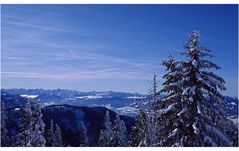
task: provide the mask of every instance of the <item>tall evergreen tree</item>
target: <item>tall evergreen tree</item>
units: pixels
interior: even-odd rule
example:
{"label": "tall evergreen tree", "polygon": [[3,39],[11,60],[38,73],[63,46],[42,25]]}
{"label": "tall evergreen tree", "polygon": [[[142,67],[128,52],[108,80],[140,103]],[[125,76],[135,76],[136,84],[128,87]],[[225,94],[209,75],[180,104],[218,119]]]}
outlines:
{"label": "tall evergreen tree", "polygon": [[62,137],[61,130],[59,126],[57,125],[59,124],[56,124],[56,128],[54,136],[55,140],[54,139],[55,143],[54,141],[54,146],[58,147],[62,147],[63,146]]}
{"label": "tall evergreen tree", "polygon": [[127,133],[127,129],[126,129],[124,121],[120,119],[119,115],[117,113],[114,123],[113,131],[112,144],[115,147],[123,147],[128,146]]}
{"label": "tall evergreen tree", "polygon": [[[202,59],[206,57],[212,57],[211,51],[206,48],[201,46],[199,40],[200,34],[194,30],[190,35],[185,47],[186,51],[184,55],[190,59],[186,61],[178,61],[177,63],[181,70],[182,74],[177,71],[170,74],[170,72],[165,76],[166,82],[162,91],[168,91],[168,96],[161,102],[168,102],[163,104],[161,112],[162,123],[166,123],[164,130],[162,130],[166,139],[163,140],[165,146],[230,146],[232,145],[230,140],[223,129],[223,121],[228,121],[224,115],[221,109],[224,103],[224,97],[221,95],[219,90],[225,90],[224,84],[225,82],[223,79],[212,72],[208,72],[211,68],[220,69],[220,67],[210,61]],[[169,80],[168,74],[174,75],[182,75],[182,77]],[[217,104],[221,108],[216,108],[213,104]],[[175,98],[176,96],[180,97]]]}
{"label": "tall evergreen tree", "polygon": [[3,101],[1,101],[1,145],[2,147],[6,147],[10,145],[9,143],[10,141],[8,133],[7,125],[6,122],[8,118],[7,115],[5,107]]}
{"label": "tall evergreen tree", "polygon": [[140,104],[138,107],[138,115],[137,115],[135,124],[132,128],[132,138],[131,143],[130,141],[131,146],[157,146],[158,140],[157,141],[156,131],[152,118],[153,117],[148,115],[150,114],[146,112],[144,108]]}
{"label": "tall evergreen tree", "polygon": [[49,140],[49,145],[53,147],[57,145],[55,145],[56,139],[55,135],[54,124],[53,119],[51,119],[50,124],[50,128],[48,133],[49,137],[48,142]]}
{"label": "tall evergreen tree", "polygon": [[81,142],[80,145],[81,147],[85,147],[89,146],[89,143],[87,134],[87,130],[83,122],[81,122],[81,126],[79,132],[80,130],[80,137],[79,137]]}
{"label": "tall evergreen tree", "polygon": [[106,111],[104,124],[104,128],[105,129],[101,130],[98,143],[98,146],[104,147],[108,147],[112,146],[112,143],[111,142],[113,134],[112,129],[112,124],[110,120],[109,111]]}
{"label": "tall evergreen tree", "polygon": [[29,147],[33,146],[32,143],[33,124],[32,118],[32,114],[31,105],[29,101],[29,99],[23,108],[23,114],[24,114],[22,119],[21,120],[22,123],[19,134],[19,142],[17,142],[18,145],[24,147]]}
{"label": "tall evergreen tree", "polygon": [[157,88],[158,88],[157,81],[157,77],[155,73],[153,75],[153,80],[151,81],[151,85],[152,85],[149,90],[149,95],[151,100],[150,102],[151,106],[151,110],[149,115],[150,117],[151,119],[152,117],[152,127],[153,125],[155,129],[156,128],[158,124],[157,120],[158,118],[158,112],[157,112],[159,108],[159,95],[160,93]]}
{"label": "tall evergreen tree", "polygon": [[159,105],[160,109],[158,113],[160,114],[157,118],[156,124],[157,136],[161,145],[166,146],[176,146],[180,145],[180,138],[177,137],[178,133],[180,133],[181,123],[181,121],[177,119],[178,113],[185,110],[182,110],[182,109],[184,105],[181,101],[182,86],[182,82],[181,82],[183,77],[182,68],[181,64],[177,61],[170,55],[167,61],[163,61],[162,65],[166,67],[166,74],[162,77],[166,80],[162,83],[163,88],[160,91],[160,93],[164,93],[168,95],[164,96],[160,99],[160,103]]}
{"label": "tall evergreen tree", "polygon": [[157,89],[158,85],[157,87],[157,77],[155,73],[153,75],[153,80],[151,82],[152,86],[150,87],[149,92],[151,99],[151,108],[154,112],[155,111],[158,109],[159,93]]}
{"label": "tall evergreen tree", "polygon": [[38,103],[37,101],[35,105],[34,103],[34,109],[32,111],[33,132],[32,133],[32,145],[35,147],[41,147],[45,146],[46,141],[44,135],[44,129],[45,125],[42,119],[42,115],[40,102],[38,100]]}
{"label": "tall evergreen tree", "polygon": [[50,126],[50,128],[48,132],[49,138],[48,137],[48,142],[51,147],[62,147],[63,145],[62,140],[62,136],[60,126],[59,128],[58,124],[55,124],[55,128],[54,125],[53,119],[51,119]]}
{"label": "tall evergreen tree", "polygon": [[31,105],[29,99],[22,110],[23,110],[23,116],[21,119],[21,121],[22,125],[21,125],[19,134],[18,134],[16,139],[16,143],[14,143],[15,146],[19,146],[36,147],[40,147],[45,146],[45,142],[44,131],[44,127],[45,125],[42,119],[42,117],[41,106],[39,102],[35,103],[33,107]]}

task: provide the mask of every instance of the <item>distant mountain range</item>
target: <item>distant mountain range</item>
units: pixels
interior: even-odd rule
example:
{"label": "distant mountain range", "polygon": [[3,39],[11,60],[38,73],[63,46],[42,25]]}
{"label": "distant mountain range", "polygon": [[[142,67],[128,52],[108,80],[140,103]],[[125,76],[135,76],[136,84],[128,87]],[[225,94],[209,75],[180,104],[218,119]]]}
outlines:
{"label": "distant mountain range", "polygon": [[[45,106],[54,105],[66,104],[75,106],[98,107],[105,107],[123,115],[134,116],[136,113],[135,104],[139,102],[142,103],[147,104],[148,100],[149,100],[149,96],[136,93],[115,92],[111,91],[97,92],[98,91],[86,92],[80,92],[75,90],[57,89],[52,90],[36,89],[19,89],[1,89],[2,95],[3,100],[6,100],[5,105],[8,107],[20,106],[22,104],[28,99],[33,101],[39,99],[41,103]],[[227,116],[233,119],[238,118],[238,99],[233,97],[225,96],[226,102]],[[14,97],[15,102],[6,101],[12,97]]]}
{"label": "distant mountain range", "polygon": [[[57,89],[53,90],[35,89],[2,89],[1,91],[13,96],[14,98],[15,96],[18,101],[19,99],[19,95],[24,98],[26,99],[30,99],[34,101],[35,100],[40,99],[40,102],[45,106],[52,105],[67,104],[77,106],[97,107],[99,106],[104,107],[108,107],[106,108],[111,109],[121,114],[134,116],[136,112],[134,105],[137,102],[143,102],[147,100],[147,96],[136,93],[113,92],[113,91],[98,92],[94,91],[90,92],[81,92],[73,90]],[[11,107],[15,105],[8,102],[6,104]],[[19,102],[18,104],[17,101],[15,106],[19,106]],[[24,103],[24,99],[22,100]]]}

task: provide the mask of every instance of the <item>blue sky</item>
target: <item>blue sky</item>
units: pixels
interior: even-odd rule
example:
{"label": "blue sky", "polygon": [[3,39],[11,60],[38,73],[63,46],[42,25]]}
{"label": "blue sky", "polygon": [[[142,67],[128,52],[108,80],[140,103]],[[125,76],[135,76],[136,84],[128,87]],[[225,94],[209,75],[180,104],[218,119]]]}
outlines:
{"label": "blue sky", "polygon": [[232,96],[237,96],[238,58],[238,39],[237,35],[238,31],[238,20],[237,5],[1,5],[1,12],[2,18],[1,22],[2,30],[1,65],[2,87],[7,88],[19,87],[26,88],[61,88],[74,89],[82,91],[102,91],[109,90],[131,92],[147,93],[149,85],[147,81],[151,79],[154,72],[158,75],[159,84],[163,81],[162,76],[165,72],[160,63],[167,58],[169,53],[180,59],[179,53],[184,51],[183,45],[187,39],[187,34],[195,29],[201,31],[201,44],[212,50],[216,56],[211,60],[220,65],[223,69],[215,72],[225,78],[227,90],[224,94]]}

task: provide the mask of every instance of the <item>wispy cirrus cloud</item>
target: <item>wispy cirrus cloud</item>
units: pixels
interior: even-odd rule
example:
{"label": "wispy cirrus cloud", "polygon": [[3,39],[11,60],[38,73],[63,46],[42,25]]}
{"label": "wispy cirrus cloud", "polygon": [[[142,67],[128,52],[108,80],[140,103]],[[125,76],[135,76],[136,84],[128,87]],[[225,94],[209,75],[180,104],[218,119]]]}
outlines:
{"label": "wispy cirrus cloud", "polygon": [[[52,44],[52,45],[48,43],[46,47],[40,48],[35,49],[35,48],[26,49],[22,48],[18,48],[6,47],[7,52],[8,56],[4,54],[3,58],[6,62],[3,62],[3,67],[8,66],[7,68],[3,68],[3,72],[2,73],[3,77],[11,77],[32,78],[53,79],[57,80],[82,79],[126,79],[145,80],[150,78],[151,74],[161,68],[160,61],[154,61],[149,59],[140,60],[142,59],[132,59],[115,56],[104,53],[101,53],[101,51],[92,51],[90,46],[89,48],[85,46],[81,49],[77,49],[78,45],[73,45],[73,46],[61,44]],[[38,51],[45,48],[50,51]],[[39,42],[42,39],[38,38]],[[101,48],[99,44],[97,47]],[[51,73],[48,71],[55,71]],[[102,48],[105,48],[104,44]],[[25,71],[23,72],[17,72],[19,71]]]}
{"label": "wispy cirrus cloud", "polygon": [[10,77],[25,78],[33,78],[40,79],[38,78],[42,79],[40,78],[47,79],[62,79],[63,77],[62,75],[58,75],[49,73],[33,72],[17,72],[13,71],[5,72],[7,71],[2,71],[1,74],[3,77],[7,76],[5,77]]}
{"label": "wispy cirrus cloud", "polygon": [[[114,54],[113,51],[119,51],[122,49],[107,41],[105,42],[101,42],[100,37],[98,39],[92,36],[92,32],[82,30],[79,26],[79,29],[67,28],[71,26],[66,22],[52,22],[50,17],[39,16],[35,19],[21,18],[11,15],[4,14],[5,16],[2,22],[4,31],[3,32],[2,55],[2,66],[1,73],[2,79],[6,85],[11,82],[5,80],[13,79],[22,80],[22,85],[29,85],[29,83],[25,84],[23,81],[29,80],[40,81],[40,86],[43,81],[47,83],[51,81],[55,81],[58,83],[67,83],[71,81],[100,81],[98,82],[106,80],[111,81],[145,81],[151,78],[153,72],[155,72],[160,66],[160,60],[156,60],[144,58],[139,58],[132,56],[123,56],[119,54]],[[89,85],[94,85],[93,83],[89,83]],[[57,17],[53,15],[52,17]],[[103,85],[107,83],[102,83]]]}
{"label": "wispy cirrus cloud", "polygon": [[20,60],[24,60],[24,58],[20,57],[7,56],[3,56],[2,59],[13,60],[13,61]]}
{"label": "wispy cirrus cloud", "polygon": [[145,80],[149,79],[150,76],[146,74],[140,73],[142,72],[132,71],[124,71],[117,69],[108,69],[106,70],[102,70],[88,71],[90,70],[84,71],[64,72],[30,72],[32,71],[24,72],[13,72],[9,71],[9,72],[2,71],[1,74],[4,77],[24,78],[42,79],[55,80],[64,80],[69,81],[76,80],[95,79],[112,79],[116,80],[120,78],[122,81],[122,79],[133,80]]}
{"label": "wispy cirrus cloud", "polygon": [[19,26],[23,28],[32,28],[42,30],[52,31],[59,32],[69,32],[71,31],[62,28],[52,27],[41,25],[34,24],[30,23],[26,23],[19,21],[4,21],[4,24],[10,25]]}

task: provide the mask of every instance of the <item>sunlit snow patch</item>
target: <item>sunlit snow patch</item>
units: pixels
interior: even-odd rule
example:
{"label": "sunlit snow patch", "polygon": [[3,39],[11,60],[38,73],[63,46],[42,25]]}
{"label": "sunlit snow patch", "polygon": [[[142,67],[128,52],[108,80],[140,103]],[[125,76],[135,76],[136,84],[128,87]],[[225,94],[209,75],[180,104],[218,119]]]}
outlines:
{"label": "sunlit snow patch", "polygon": [[20,108],[16,108],[13,110],[17,111],[21,109]]}
{"label": "sunlit snow patch", "polygon": [[57,103],[55,103],[51,101],[52,102],[48,102],[44,103],[44,106],[48,106],[56,104]]}
{"label": "sunlit snow patch", "polygon": [[79,96],[74,98],[83,99],[99,99],[104,97],[101,96],[96,96],[98,95],[92,96],[88,95],[90,96]]}
{"label": "sunlit snow patch", "polygon": [[135,107],[124,106],[126,107],[116,108],[116,109],[120,114],[127,115],[134,115],[138,112],[137,111]]}
{"label": "sunlit snow patch", "polygon": [[20,95],[20,96],[25,98],[32,99],[38,97],[38,95],[30,95],[22,94],[24,95]]}
{"label": "sunlit snow patch", "polygon": [[141,96],[130,96],[125,98],[132,99],[145,99],[147,97]]}

